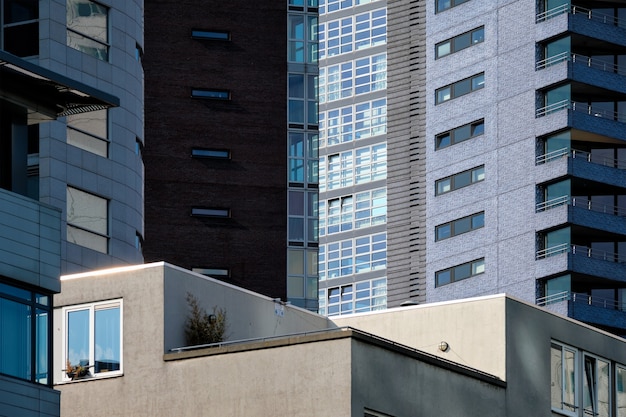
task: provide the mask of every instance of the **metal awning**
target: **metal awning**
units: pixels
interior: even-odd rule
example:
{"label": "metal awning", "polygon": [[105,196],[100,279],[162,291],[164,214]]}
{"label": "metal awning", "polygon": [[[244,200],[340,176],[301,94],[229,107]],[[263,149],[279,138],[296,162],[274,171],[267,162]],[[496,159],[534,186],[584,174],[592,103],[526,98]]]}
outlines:
{"label": "metal awning", "polygon": [[34,124],[64,116],[109,108],[119,106],[119,98],[37,65],[4,51],[0,51],[0,100],[4,100],[28,109],[28,124]]}

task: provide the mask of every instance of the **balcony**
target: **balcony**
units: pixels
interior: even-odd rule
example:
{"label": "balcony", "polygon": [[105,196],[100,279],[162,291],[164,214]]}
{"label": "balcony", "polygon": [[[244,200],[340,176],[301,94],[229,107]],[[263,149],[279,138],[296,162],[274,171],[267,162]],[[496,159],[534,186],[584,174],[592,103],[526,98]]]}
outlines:
{"label": "balcony", "polygon": [[600,250],[596,250],[586,246],[565,243],[536,251],[535,275],[538,279],[561,274],[570,271],[593,277],[603,278],[621,283],[626,284],[626,255],[607,252]]}
{"label": "balcony", "polygon": [[550,311],[560,314],[588,323],[598,326],[615,328],[626,329],[626,304],[617,301],[613,299],[608,299],[581,293],[565,291],[560,293],[550,295],[545,297],[541,297],[536,300],[536,305],[543,307]]}

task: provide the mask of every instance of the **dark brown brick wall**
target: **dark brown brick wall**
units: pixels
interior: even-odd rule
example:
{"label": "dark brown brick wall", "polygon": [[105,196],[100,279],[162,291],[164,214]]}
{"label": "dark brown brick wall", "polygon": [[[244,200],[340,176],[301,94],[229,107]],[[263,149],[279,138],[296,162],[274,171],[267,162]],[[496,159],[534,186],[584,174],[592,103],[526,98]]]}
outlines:
{"label": "dark brown brick wall", "polygon": [[[286,0],[272,0],[257,2],[238,0],[225,2],[194,0],[147,1],[145,5],[145,52],[143,61],[145,73],[145,231],[144,254],[146,262],[163,260],[185,268],[200,267],[231,269],[231,283],[274,297],[286,298],[286,149]],[[191,88],[213,88],[231,90],[231,100],[227,102],[190,99]],[[230,149],[232,161],[191,159],[192,147]],[[203,219],[190,216],[192,206],[231,208],[231,219]],[[230,30],[231,42],[201,41],[191,39],[191,29]]]}

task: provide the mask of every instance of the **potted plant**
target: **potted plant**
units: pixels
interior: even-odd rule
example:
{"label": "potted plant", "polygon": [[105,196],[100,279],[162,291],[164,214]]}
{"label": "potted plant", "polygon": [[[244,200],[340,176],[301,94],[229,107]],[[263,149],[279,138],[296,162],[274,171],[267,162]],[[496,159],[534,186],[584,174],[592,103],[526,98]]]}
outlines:
{"label": "potted plant", "polygon": [[68,378],[72,380],[83,378],[89,374],[89,370],[92,366],[87,365],[81,361],[76,365],[72,365],[69,359],[66,362],[66,369],[64,369]]}

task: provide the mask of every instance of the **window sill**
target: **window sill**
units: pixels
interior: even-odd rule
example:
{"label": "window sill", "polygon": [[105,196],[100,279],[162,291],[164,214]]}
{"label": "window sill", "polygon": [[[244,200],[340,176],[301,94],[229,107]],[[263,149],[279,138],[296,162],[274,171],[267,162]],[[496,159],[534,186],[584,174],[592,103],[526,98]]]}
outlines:
{"label": "window sill", "polygon": [[123,377],[125,373],[116,373],[104,374],[96,376],[91,376],[73,380],[65,380],[59,381],[54,383],[54,386],[61,385],[79,383],[113,378]]}

